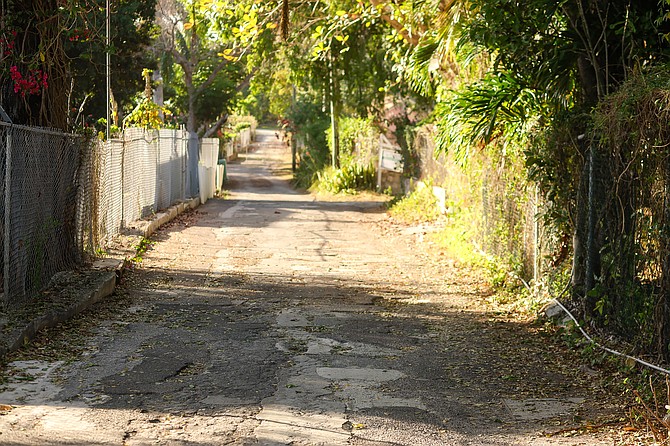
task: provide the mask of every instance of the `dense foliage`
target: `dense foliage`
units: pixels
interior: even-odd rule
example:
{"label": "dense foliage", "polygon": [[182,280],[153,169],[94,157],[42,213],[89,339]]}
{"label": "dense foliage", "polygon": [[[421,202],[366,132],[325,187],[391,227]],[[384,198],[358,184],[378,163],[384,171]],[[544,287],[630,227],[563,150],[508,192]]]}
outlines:
{"label": "dense foliage", "polygon": [[[519,192],[536,190],[542,202],[541,217],[550,253],[546,265],[550,277],[571,277],[571,306],[593,325],[634,341],[638,347],[670,358],[670,311],[665,260],[667,177],[662,148],[669,143],[660,126],[666,111],[663,69],[655,68],[668,62],[666,2],[614,0],[521,1],[509,0],[429,0],[424,2],[371,0],[367,2],[316,2],[307,13],[298,5],[291,12],[291,25],[302,40],[290,46],[287,78],[300,89],[314,91],[315,105],[326,112],[333,101],[332,115],[370,119],[386,134],[399,129],[398,142],[411,133],[411,117],[425,118],[423,103],[434,104],[428,120],[434,124],[437,151],[454,155],[463,167],[477,159],[477,166],[489,165],[505,187],[500,190],[500,212],[518,213],[525,204]],[[512,219],[508,225],[494,230],[498,245],[523,243]],[[399,120],[389,114],[395,101],[411,105]],[[409,148],[406,152],[407,165],[414,166]],[[484,184],[493,177],[482,170]],[[363,86],[351,80],[368,79]],[[510,256],[510,266],[520,261]],[[303,39],[307,30],[312,39]]]}
{"label": "dense foliage", "polygon": [[[0,104],[14,122],[70,129],[89,125],[106,114],[104,61],[107,50],[112,56],[113,119],[141,125],[161,126],[169,108],[173,125],[185,125],[191,134],[214,135],[232,111],[253,113],[259,121],[278,122],[297,145],[296,183],[306,187],[318,182],[330,191],[346,191],[373,186],[374,142],[380,132],[403,146],[407,176],[415,176],[422,167],[414,147],[415,125],[429,123],[437,152],[452,155],[460,166],[470,169],[472,191],[479,190],[479,199],[458,206],[481,206],[486,215],[470,226],[485,228],[486,237],[500,247],[522,244],[520,215],[529,204],[528,194],[538,193],[540,217],[548,241],[550,277],[571,277],[571,306],[595,327],[612,332],[670,360],[670,297],[668,247],[668,208],[667,124],[669,15],[667,2],[618,0],[479,0],[262,2],[255,0],[121,0],[112,2],[112,34],[109,48],[104,39],[105,9],[102,0],[0,0]],[[528,279],[527,259],[515,249],[489,249],[485,243],[478,245]],[[165,110],[148,93],[163,87]],[[489,217],[511,215],[505,224],[490,224]],[[155,70],[154,81],[142,76],[144,68]]]}
{"label": "dense foliage", "polygon": [[123,0],[112,2],[110,47],[106,47],[105,28],[105,0],[38,0],[30,2],[3,0],[0,6],[0,103],[14,122],[35,124],[66,129],[90,125],[99,117],[104,117],[106,100],[105,57],[107,49],[111,54],[114,74],[111,81],[120,108],[132,106],[130,96],[141,89],[143,85],[142,68],[151,64],[151,58],[146,49],[153,34],[155,0]]}
{"label": "dense foliage", "polygon": [[593,114],[593,148],[595,173],[594,182],[597,186],[594,208],[599,218],[595,226],[598,252],[597,278],[588,296],[596,310],[595,318],[645,349],[653,347],[667,358],[670,335],[670,237],[670,166],[668,162],[667,145],[670,139],[667,123],[670,112],[670,71],[666,65],[632,73],[620,89],[600,102]]}
{"label": "dense foliage", "polygon": [[[668,357],[668,315],[663,274],[655,274],[659,261],[649,248],[663,242],[663,220],[652,208],[664,209],[662,204],[651,205],[666,175],[650,157],[653,145],[666,143],[659,132],[645,139],[639,136],[657,127],[644,119],[654,113],[640,114],[650,101],[636,85],[648,86],[642,73],[667,59],[662,8],[654,1],[571,1],[558,3],[542,0],[525,1],[472,1],[458,37],[471,46],[490,55],[487,73],[446,95],[446,101],[436,108],[436,121],[441,130],[439,141],[443,150],[455,150],[466,159],[473,146],[525,155],[529,177],[537,183],[548,207],[543,216],[548,228],[552,228],[563,252],[567,240],[572,240],[572,297],[575,308],[592,323],[629,339],[636,337],[636,345]],[[662,113],[665,105],[655,96],[656,113]],[[555,260],[568,261],[564,254]]]}

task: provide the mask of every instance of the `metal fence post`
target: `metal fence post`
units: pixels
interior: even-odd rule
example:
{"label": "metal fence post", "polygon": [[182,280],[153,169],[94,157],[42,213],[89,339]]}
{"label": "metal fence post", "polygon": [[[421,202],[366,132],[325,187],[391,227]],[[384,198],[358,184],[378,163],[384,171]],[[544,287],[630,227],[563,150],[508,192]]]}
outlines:
{"label": "metal fence post", "polygon": [[187,184],[188,175],[187,148],[187,140],[185,136],[185,128],[182,127],[180,135],[182,136],[179,141],[180,147],[180,157],[182,161],[182,167],[181,190],[182,200],[185,200],[187,197],[187,193],[188,189]]}
{"label": "metal fence post", "polygon": [[595,149],[592,142],[589,149],[588,168],[588,187],[587,210],[587,226],[585,272],[585,276],[584,280],[587,309],[587,313],[592,313],[595,304],[594,299],[588,294],[595,286],[595,264],[597,253],[595,235],[596,218],[595,211]]}
{"label": "metal fence post", "polygon": [[12,127],[7,128],[6,145],[5,174],[4,219],[4,245],[3,247],[4,251],[3,256],[4,260],[3,271],[3,285],[5,306],[9,306],[10,291],[9,286],[10,282],[9,277],[10,273],[11,249],[11,220],[10,216],[11,202],[11,185],[12,145]]}
{"label": "metal fence post", "polygon": [[126,134],[125,128],[122,135],[121,156],[121,179],[120,183],[121,189],[120,191],[121,195],[121,227],[126,227],[125,216],[125,192],[126,188],[125,181],[125,159],[127,143]]}
{"label": "metal fence post", "polygon": [[156,148],[155,159],[156,166],[155,171],[155,181],[156,189],[154,192],[154,211],[158,212],[162,203],[161,199],[163,195],[165,186],[163,183],[163,179],[161,175],[161,147],[160,130],[154,128],[153,135],[155,139],[154,143]]}

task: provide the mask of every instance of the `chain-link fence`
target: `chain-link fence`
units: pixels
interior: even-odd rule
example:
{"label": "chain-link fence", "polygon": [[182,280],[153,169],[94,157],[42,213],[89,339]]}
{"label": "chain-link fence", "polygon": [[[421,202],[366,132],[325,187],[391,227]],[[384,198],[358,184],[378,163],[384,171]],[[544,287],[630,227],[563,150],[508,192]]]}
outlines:
{"label": "chain-link fence", "polygon": [[0,183],[2,190],[1,216],[3,247],[2,267],[4,300],[7,304],[24,302],[38,290],[42,289],[56,272],[72,268],[81,263],[84,251],[91,248],[91,217],[92,188],[87,183],[92,176],[92,151],[88,142],[82,137],[47,130],[0,123]]}
{"label": "chain-link fence", "polygon": [[[0,235],[4,255],[0,256],[3,291],[1,305],[17,307],[35,297],[49,282],[55,273],[80,266],[132,221],[145,218],[186,198],[187,143],[189,135],[183,130],[159,130],[127,129],[122,138],[105,142],[88,140],[84,137],[43,129],[0,123]],[[208,165],[216,166],[217,140],[207,141]],[[209,175],[203,184],[214,191]]]}
{"label": "chain-link fence", "polygon": [[103,242],[111,238],[130,222],[144,218],[185,198],[186,178],[186,155],[188,136],[185,131],[169,129],[149,130],[131,128],[125,130],[122,138],[104,142],[97,142],[96,147],[99,170],[98,188],[99,212],[97,231],[98,239]]}
{"label": "chain-link fence", "polygon": [[527,279],[537,277],[540,268],[542,229],[536,218],[539,206],[535,187],[526,182],[522,161],[509,155],[487,156],[483,151],[468,155],[467,167],[458,162],[453,154],[436,154],[432,128],[427,126],[415,130],[409,150],[405,154],[405,173],[445,189],[447,211],[453,214],[465,209],[470,215],[468,229],[474,243],[486,254],[495,256],[511,264],[515,270]]}

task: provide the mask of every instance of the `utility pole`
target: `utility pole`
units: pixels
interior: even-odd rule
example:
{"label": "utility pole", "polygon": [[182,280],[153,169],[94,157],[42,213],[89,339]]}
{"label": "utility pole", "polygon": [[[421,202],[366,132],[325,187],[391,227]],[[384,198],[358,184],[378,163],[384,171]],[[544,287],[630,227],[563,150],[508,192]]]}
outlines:
{"label": "utility pole", "polygon": [[338,118],[337,89],[338,87],[334,65],[334,58],[335,58],[333,49],[331,44],[329,67],[330,106],[331,121],[332,145],[332,165],[335,169],[340,167],[339,158],[339,141]]}

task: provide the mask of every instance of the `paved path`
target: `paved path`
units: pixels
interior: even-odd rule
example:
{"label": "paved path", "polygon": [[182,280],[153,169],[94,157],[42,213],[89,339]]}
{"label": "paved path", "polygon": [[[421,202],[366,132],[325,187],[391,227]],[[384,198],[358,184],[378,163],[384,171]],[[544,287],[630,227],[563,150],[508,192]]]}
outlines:
{"label": "paved path", "polygon": [[[286,174],[287,149],[269,132],[260,132],[260,145],[241,162],[229,165],[230,197],[215,199],[161,231],[140,268],[119,293],[116,302],[108,302],[85,316],[87,330],[68,329],[61,335],[84,350],[71,364],[32,357],[13,364],[14,377],[0,395],[0,403],[15,406],[0,415],[0,445],[477,445],[612,444],[590,436],[546,438],[541,433],[560,430],[595,415],[594,394],[574,380],[574,376],[553,366],[552,354],[535,343],[528,327],[494,319],[472,304],[483,296],[476,279],[444,262],[433,262],[412,243],[413,236],[389,230],[384,211],[377,201],[317,202],[311,195],[294,191],[280,174]],[[528,369],[535,371],[525,382]]]}

